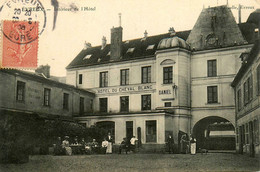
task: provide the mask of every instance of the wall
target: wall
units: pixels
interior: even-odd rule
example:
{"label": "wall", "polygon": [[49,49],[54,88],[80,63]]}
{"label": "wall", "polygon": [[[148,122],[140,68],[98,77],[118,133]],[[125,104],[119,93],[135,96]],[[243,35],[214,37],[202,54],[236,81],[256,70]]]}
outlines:
{"label": "wall", "polygon": [[[91,110],[90,104],[90,100],[94,98],[94,95],[81,90],[73,89],[70,88],[72,87],[60,86],[54,82],[45,82],[45,80],[39,81],[39,79],[34,79],[30,77],[23,75],[18,75],[20,74],[14,75],[9,73],[1,72],[0,70],[1,82],[0,86],[0,90],[5,90],[1,92],[0,105],[1,109],[10,109],[23,111],[30,112],[39,113],[51,115],[57,115],[66,116],[79,115],[79,101],[80,97],[84,97],[84,101],[85,112]],[[17,81],[25,82],[25,99],[22,103],[16,100],[17,85]],[[44,88],[47,88],[51,90],[50,101],[50,106],[44,106]],[[63,109],[63,93],[69,93],[69,106],[68,110]]]}
{"label": "wall", "polygon": [[[191,58],[191,80],[192,118],[192,123],[191,127],[193,127],[197,121],[205,117],[210,116],[219,116],[229,120],[235,126],[235,111],[234,92],[231,86],[231,82],[233,81],[235,75],[238,71],[241,65],[240,54],[246,51],[249,51],[252,45],[246,45],[244,46],[234,47],[194,52]],[[210,104],[207,103],[207,86],[218,86],[218,103],[214,103]],[[207,77],[207,60],[211,60],[216,58],[217,64],[217,77]]]}

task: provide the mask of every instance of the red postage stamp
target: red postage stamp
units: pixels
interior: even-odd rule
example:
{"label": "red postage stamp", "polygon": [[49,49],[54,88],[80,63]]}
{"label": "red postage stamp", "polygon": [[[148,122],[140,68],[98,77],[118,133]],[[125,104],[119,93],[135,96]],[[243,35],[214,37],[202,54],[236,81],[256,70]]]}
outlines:
{"label": "red postage stamp", "polygon": [[2,22],[2,39],[1,68],[14,68],[33,69],[37,68],[37,64],[38,42],[38,22],[26,21],[11,21],[7,20]]}

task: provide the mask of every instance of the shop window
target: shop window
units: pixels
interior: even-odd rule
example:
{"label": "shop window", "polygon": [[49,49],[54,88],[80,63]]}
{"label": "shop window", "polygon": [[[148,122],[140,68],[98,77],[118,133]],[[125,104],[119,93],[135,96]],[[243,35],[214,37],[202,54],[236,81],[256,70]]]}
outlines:
{"label": "shop window", "polygon": [[129,85],[129,69],[123,69],[121,70],[120,71],[120,85]]}
{"label": "shop window", "polygon": [[124,96],[120,97],[120,111],[123,112],[128,112],[129,110],[129,97],[127,96]]}
{"label": "shop window", "polygon": [[47,88],[44,88],[44,106],[50,106],[50,98],[51,90]]}
{"label": "shop window", "polygon": [[209,60],[207,61],[208,63],[208,77],[213,77],[217,76],[217,69],[216,60]]}
{"label": "shop window", "polygon": [[148,67],[142,67],[142,83],[151,83],[151,66],[146,66]]}
{"label": "shop window", "polygon": [[142,110],[151,110],[151,95],[142,95]]}
{"label": "shop window", "polygon": [[99,99],[100,107],[100,112],[107,112],[107,98],[101,98]]}
{"label": "shop window", "polygon": [[107,87],[108,85],[108,72],[107,71],[105,72],[100,72],[100,87]]}
{"label": "shop window", "polygon": [[68,110],[69,108],[69,94],[65,93],[63,95],[63,109],[64,109]]}
{"label": "shop window", "polygon": [[156,142],[157,138],[157,133],[156,124],[156,120],[152,120],[150,121],[146,121],[146,141],[147,143],[152,142]]}
{"label": "shop window", "polygon": [[25,82],[17,81],[17,89],[16,100],[18,101],[22,101],[22,103],[25,99]]}
{"label": "shop window", "polygon": [[218,103],[218,95],[217,86],[209,86],[208,85],[207,90],[208,103]]}
{"label": "shop window", "polygon": [[173,76],[172,71],[173,73],[173,68],[171,67],[164,67],[163,70],[163,84],[168,84],[172,83]]}

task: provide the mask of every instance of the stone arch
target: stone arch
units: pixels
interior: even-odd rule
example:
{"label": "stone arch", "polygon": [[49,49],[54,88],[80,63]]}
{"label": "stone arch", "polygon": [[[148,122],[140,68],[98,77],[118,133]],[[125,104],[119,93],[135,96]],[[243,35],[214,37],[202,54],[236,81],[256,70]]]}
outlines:
{"label": "stone arch", "polygon": [[167,59],[163,60],[160,64],[160,65],[164,65],[175,64],[176,62],[174,60],[170,59]]}
{"label": "stone arch", "polygon": [[234,150],[235,148],[235,126],[227,119],[222,117],[216,116],[209,116],[202,118],[196,122],[192,129],[192,134],[197,140],[197,149],[200,148],[210,149],[219,150]]}

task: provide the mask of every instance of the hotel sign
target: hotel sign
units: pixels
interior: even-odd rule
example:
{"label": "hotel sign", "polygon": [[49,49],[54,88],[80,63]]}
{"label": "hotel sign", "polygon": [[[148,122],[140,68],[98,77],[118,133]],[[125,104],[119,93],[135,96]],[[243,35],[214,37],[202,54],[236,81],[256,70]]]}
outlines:
{"label": "hotel sign", "polygon": [[140,85],[142,86],[138,85],[140,86],[124,86],[120,87],[106,88],[101,88],[96,90],[96,93],[99,94],[114,93],[118,93],[131,92],[135,92],[144,91],[151,90],[153,89],[152,85]]}

